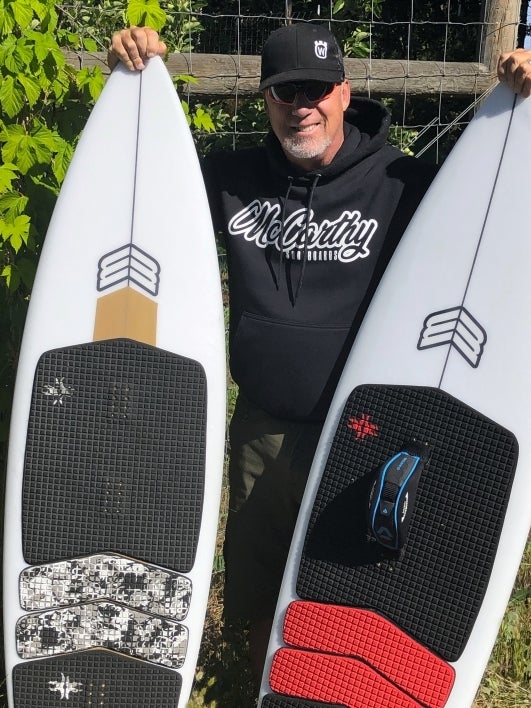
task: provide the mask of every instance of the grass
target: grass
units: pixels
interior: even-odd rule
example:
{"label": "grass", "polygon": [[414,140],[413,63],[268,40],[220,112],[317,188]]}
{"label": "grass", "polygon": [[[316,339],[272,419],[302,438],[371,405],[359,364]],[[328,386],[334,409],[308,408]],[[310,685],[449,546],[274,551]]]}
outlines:
{"label": "grass", "polygon": [[529,539],[509,604],[506,611],[491,658],[476,698],[475,708],[531,708],[531,543]]}

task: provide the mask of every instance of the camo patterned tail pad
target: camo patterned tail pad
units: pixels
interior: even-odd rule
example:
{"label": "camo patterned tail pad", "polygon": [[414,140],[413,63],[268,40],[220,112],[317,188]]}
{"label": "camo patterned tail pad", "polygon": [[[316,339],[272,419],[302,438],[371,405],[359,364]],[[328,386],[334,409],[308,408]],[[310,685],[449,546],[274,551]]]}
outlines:
{"label": "camo patterned tail pad", "polygon": [[22,609],[32,611],[74,605],[102,599],[109,599],[139,610],[179,620],[184,620],[189,610],[192,588],[190,578],[113,554],[96,554],[91,556],[26,568],[20,575],[20,597]]}
{"label": "camo patterned tail pad", "polygon": [[151,662],[176,669],[180,668],[185,660],[188,641],[188,629],[179,623],[132,610],[118,604],[104,601],[23,616],[17,623],[16,631],[17,641],[17,652],[21,658],[30,659],[68,653],[98,647],[104,647]]}
{"label": "camo patterned tail pad", "polygon": [[203,368],[198,362],[132,340],[118,339],[91,343],[46,352],[39,361],[34,381],[25,458],[23,490],[23,554],[28,565],[37,565],[107,551],[112,551],[180,572],[190,572],[194,562],[201,519],[203,498],[206,422],[206,379]]}
{"label": "camo patterned tail pad", "polygon": [[[366,385],[354,390],[347,401],[334,438],[310,518],[297,579],[297,593],[301,599],[327,604],[373,608],[419,643],[449,662],[457,660],[465,647],[486,591],[505,516],[518,456],[518,444],[513,434],[439,389],[415,387]],[[371,538],[367,530],[367,505],[372,482],[378,469],[407,442],[415,438],[432,446],[431,460],[421,477],[407,543],[400,556],[386,549]]]}
{"label": "camo patterned tail pad", "polygon": [[[455,672],[448,664],[415,642],[384,618],[371,611],[367,610],[305,602],[292,602],[286,613],[283,632],[284,642],[291,647],[359,658],[406,693],[431,708],[441,708],[445,705],[454,682]],[[287,686],[283,693],[290,693]]]}
{"label": "camo patterned tail pad", "polygon": [[16,708],[56,708],[63,705],[69,708],[147,708],[151,706],[158,708],[174,708],[178,704],[182,681],[178,672],[115,654],[109,651],[97,650],[19,664],[13,669],[13,687]]}

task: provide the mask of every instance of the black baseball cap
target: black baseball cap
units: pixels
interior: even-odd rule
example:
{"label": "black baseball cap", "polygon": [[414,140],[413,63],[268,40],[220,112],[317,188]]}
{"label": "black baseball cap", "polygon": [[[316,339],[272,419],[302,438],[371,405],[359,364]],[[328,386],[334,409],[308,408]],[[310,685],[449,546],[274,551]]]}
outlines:
{"label": "black baseball cap", "polygon": [[260,91],[275,84],[307,80],[315,80],[338,83],[343,81],[345,74],[341,52],[333,34],[325,26],[307,23],[297,23],[280,28],[271,33],[264,45],[262,53]]}

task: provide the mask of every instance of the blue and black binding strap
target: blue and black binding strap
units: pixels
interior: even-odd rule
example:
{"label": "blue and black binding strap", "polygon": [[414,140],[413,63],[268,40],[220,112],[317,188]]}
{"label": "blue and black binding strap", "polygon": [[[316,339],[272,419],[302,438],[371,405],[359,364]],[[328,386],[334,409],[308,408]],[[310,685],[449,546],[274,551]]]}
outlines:
{"label": "blue and black binding strap", "polygon": [[369,525],[371,533],[380,544],[391,550],[399,550],[404,546],[413,514],[416,493],[422,471],[428,463],[431,451],[428,444],[413,440],[380,467],[371,490],[369,501]]}

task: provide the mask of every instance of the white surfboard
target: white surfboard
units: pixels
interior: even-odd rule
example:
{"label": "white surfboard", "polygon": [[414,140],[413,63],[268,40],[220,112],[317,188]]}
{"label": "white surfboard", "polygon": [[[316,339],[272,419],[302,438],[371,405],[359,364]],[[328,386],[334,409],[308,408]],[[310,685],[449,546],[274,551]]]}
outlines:
{"label": "white surfboard", "polygon": [[[510,595],[531,524],[531,369],[529,363],[531,292],[531,241],[524,212],[529,199],[524,170],[531,160],[531,100],[521,100],[501,85],[496,88],[458,142],[417,211],[384,276],[363,323],[337,389],[313,463],[285,573],[265,669],[260,704],[264,708],[296,708],[325,705],[372,708],[420,706],[462,708],[473,703]],[[398,543],[396,531],[405,520],[410,524],[403,545]],[[417,489],[407,487],[416,476],[421,471]],[[408,476],[389,477],[405,469]]]}
{"label": "white surfboard", "polygon": [[226,385],[223,312],[216,245],[196,151],[180,102],[162,60],[155,58],[139,73],[116,67],[89,118],[60,193],[41,256],[26,323],[17,376],[10,437],[6,499],[4,565],[4,626],[8,700],[11,707],[67,705],[184,707],[191,691],[206,609],[217,526],[224,450]]}

